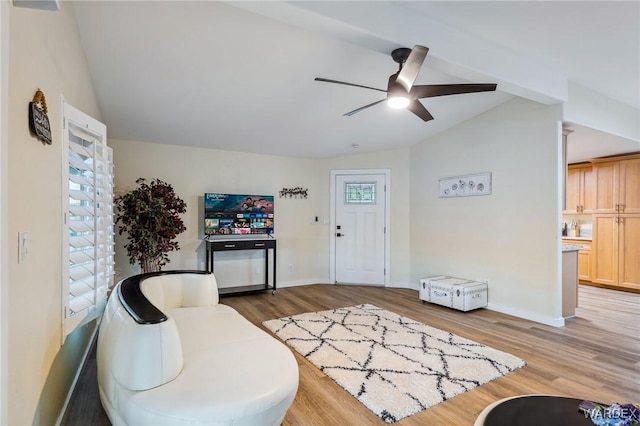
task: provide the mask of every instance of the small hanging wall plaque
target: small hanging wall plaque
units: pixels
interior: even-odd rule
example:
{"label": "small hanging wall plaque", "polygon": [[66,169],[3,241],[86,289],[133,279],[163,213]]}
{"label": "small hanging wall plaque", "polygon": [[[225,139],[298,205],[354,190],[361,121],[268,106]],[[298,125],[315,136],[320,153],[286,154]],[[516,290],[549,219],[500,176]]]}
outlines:
{"label": "small hanging wall plaque", "polygon": [[33,101],[29,103],[29,126],[32,133],[35,136],[44,143],[51,145],[52,143],[52,139],[50,123],[47,114],[47,107],[44,93],[39,88],[33,97]]}

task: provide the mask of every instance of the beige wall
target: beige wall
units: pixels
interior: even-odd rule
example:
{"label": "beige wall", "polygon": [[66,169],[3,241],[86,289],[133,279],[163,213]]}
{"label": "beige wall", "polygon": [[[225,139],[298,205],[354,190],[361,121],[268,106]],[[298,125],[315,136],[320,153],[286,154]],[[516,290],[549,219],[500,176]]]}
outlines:
{"label": "beige wall", "polygon": [[[187,230],[177,238],[181,250],[170,254],[171,262],[163,269],[205,269],[205,248],[202,243],[203,237],[203,193],[210,192],[250,194],[275,196],[275,234],[278,246],[278,284],[283,285],[305,284],[328,281],[327,267],[319,261],[320,235],[327,231],[327,227],[313,220],[319,214],[319,206],[326,192],[320,186],[318,161],[246,153],[118,140],[109,140],[109,144],[114,150],[116,194],[135,188],[135,179],[142,177],[149,179],[158,178],[172,185],[176,193],[187,203],[187,212],[182,216]],[[255,267],[259,268],[259,259],[249,259],[250,267],[246,268],[236,262],[216,262],[216,275],[222,286],[236,284],[235,280],[261,282],[262,273],[256,273]],[[124,277],[139,272],[138,265],[130,265],[123,246],[126,242],[125,236],[116,236],[116,265],[118,277]],[[309,195],[307,199],[279,198],[281,188],[306,187]],[[220,258],[225,259],[234,257],[221,254]],[[235,261],[248,254],[236,255]],[[246,276],[237,275],[241,269]]]}
{"label": "beige wall", "polygon": [[9,282],[8,277],[8,150],[8,104],[9,84],[8,80],[9,70],[9,2],[0,2],[0,424],[7,424],[8,388],[7,378],[8,374],[8,289]]}
{"label": "beige wall", "polygon": [[[70,3],[61,1],[58,13],[10,7],[10,41],[8,183],[9,190],[8,227],[9,302],[8,359],[8,424],[51,424],[55,422],[79,365],[95,323],[91,323],[69,336],[65,345],[61,347],[62,265],[62,189],[61,96],[76,107],[97,118],[100,114],[80,45],[75,20]],[[46,94],[54,141],[52,146],[44,145],[29,134],[27,107],[38,87]],[[30,233],[29,254],[25,261],[17,264],[17,235],[22,230]]]}
{"label": "beige wall", "polygon": [[[426,276],[443,274],[472,279],[489,279],[489,306],[494,309],[539,321],[558,325],[562,322],[559,302],[559,249],[560,191],[559,187],[561,110],[559,106],[546,106],[517,98],[413,147],[411,153],[411,276],[414,281]],[[492,172],[492,195],[454,198],[438,198],[439,178],[469,174],[479,172]]]}
{"label": "beige wall", "polygon": [[[324,191],[322,210],[329,218],[330,212],[330,176],[331,170],[373,169],[390,169],[390,174],[390,269],[390,286],[397,287],[411,287],[410,272],[409,240],[410,232],[410,198],[409,194],[410,162],[410,148],[403,148],[364,154],[358,154],[321,161],[322,179]],[[328,267],[329,261],[329,231],[323,235],[325,239],[321,245],[326,251],[322,260]]]}
{"label": "beige wall", "polygon": [[[135,180],[140,177],[148,179],[158,178],[171,184],[177,193],[187,204],[187,212],[182,216],[188,231],[179,236],[180,251],[170,253],[171,262],[164,269],[205,269],[202,221],[202,195],[206,192],[270,194],[275,195],[275,233],[278,243],[278,285],[283,286],[329,282],[329,246],[330,228],[327,222],[330,216],[330,172],[334,169],[390,169],[391,193],[391,286],[409,286],[409,148],[323,160],[310,160],[168,145],[110,139],[109,144],[114,150],[116,194],[135,187]],[[233,262],[216,262],[216,276],[222,286],[261,281],[261,258],[260,254],[244,263],[237,263],[243,256],[231,256],[217,255],[217,259],[228,259]],[[126,242],[125,236],[116,236],[116,264],[118,279],[140,271],[138,265],[130,265],[123,246]],[[309,199],[279,198],[278,193],[283,187],[298,187],[309,188]]]}

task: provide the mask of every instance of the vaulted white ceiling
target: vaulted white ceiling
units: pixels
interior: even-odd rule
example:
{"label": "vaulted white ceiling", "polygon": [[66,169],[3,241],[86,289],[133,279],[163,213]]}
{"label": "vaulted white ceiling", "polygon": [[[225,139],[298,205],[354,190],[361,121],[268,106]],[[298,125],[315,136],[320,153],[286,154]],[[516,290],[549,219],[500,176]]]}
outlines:
{"label": "vaulted white ceiling", "polygon": [[[566,101],[569,80],[639,109],[640,105],[640,6],[638,2],[549,1],[481,2],[382,1],[364,2],[247,2],[179,1],[167,2],[81,1],[73,3],[81,37],[99,103],[111,138],[313,158],[323,158],[412,145],[517,96],[548,104]],[[417,43],[431,48],[415,84],[466,83],[498,83],[498,91],[427,99],[422,102],[436,119],[426,123],[407,111],[392,111],[383,103],[347,118],[341,114],[383,98],[383,92],[313,81],[317,76],[386,89],[387,77],[398,69],[389,54],[396,47],[412,47]]]}

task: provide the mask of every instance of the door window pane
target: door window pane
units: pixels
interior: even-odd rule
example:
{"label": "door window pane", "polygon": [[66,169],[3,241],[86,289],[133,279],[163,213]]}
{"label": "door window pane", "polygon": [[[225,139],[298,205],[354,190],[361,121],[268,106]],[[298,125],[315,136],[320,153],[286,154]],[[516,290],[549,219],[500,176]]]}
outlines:
{"label": "door window pane", "polygon": [[345,183],[345,204],[375,204],[376,200],[375,196],[376,192],[376,182],[358,182],[356,183]]}

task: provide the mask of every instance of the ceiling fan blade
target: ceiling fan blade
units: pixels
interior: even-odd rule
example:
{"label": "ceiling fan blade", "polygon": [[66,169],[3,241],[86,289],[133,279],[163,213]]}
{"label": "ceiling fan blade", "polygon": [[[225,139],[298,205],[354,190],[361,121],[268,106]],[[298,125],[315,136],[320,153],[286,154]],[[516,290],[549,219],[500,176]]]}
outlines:
{"label": "ceiling fan blade", "polygon": [[398,75],[396,82],[402,86],[409,93],[413,84],[421,68],[429,49],[423,46],[416,45],[412,50]]}
{"label": "ceiling fan blade", "polygon": [[418,99],[441,96],[490,91],[495,91],[497,86],[496,84],[444,84],[442,85],[421,85],[412,87],[409,95],[413,98]]}
{"label": "ceiling fan blade", "polygon": [[356,87],[364,88],[378,91],[382,92],[387,93],[387,91],[382,89],[361,85],[345,82],[334,80],[317,77],[313,80],[318,81],[339,84]]}
{"label": "ceiling fan blade", "polygon": [[412,99],[409,104],[407,108],[409,110],[419,117],[425,122],[433,119],[434,118],[424,106],[423,104],[416,99]]}
{"label": "ceiling fan blade", "polygon": [[386,99],[382,99],[382,100],[363,106],[347,113],[343,114],[343,116],[351,116],[361,111],[370,107],[378,104],[382,102],[386,101]]}

